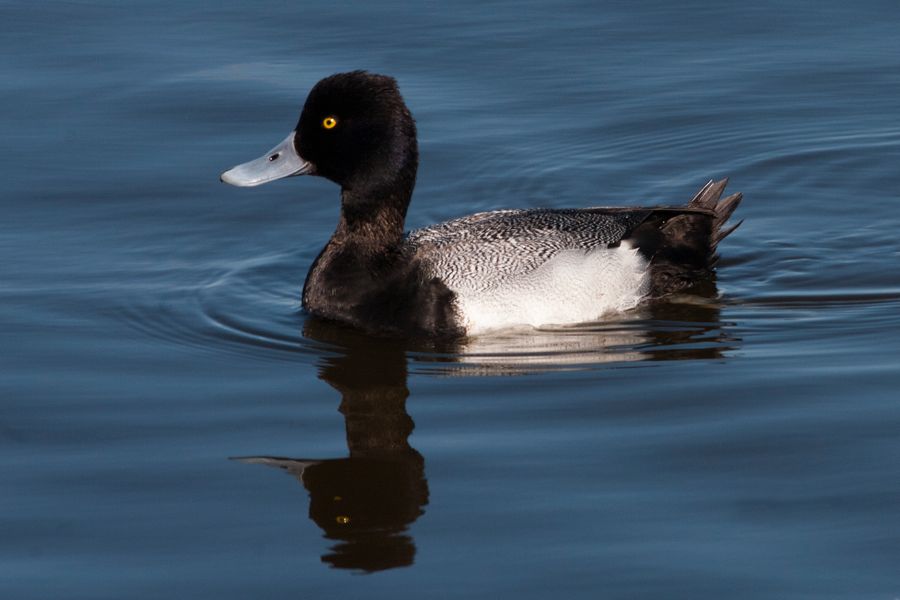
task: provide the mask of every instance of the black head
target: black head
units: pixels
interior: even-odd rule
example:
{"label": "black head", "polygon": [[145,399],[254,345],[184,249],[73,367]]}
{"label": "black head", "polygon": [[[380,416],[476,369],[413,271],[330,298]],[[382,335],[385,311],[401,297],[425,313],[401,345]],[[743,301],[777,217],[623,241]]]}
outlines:
{"label": "black head", "polygon": [[293,144],[300,157],[313,165],[314,173],[332,180],[348,191],[378,193],[383,188],[408,188],[407,194],[412,192],[418,159],[415,123],[399,92],[396,81],[391,77],[359,71],[332,75],[317,83],[308,95],[297,126]]}

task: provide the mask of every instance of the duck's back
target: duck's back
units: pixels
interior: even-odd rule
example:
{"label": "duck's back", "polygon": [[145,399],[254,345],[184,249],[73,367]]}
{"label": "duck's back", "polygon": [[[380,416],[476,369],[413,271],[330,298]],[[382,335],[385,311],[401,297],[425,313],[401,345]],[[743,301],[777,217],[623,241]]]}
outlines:
{"label": "duck's back", "polygon": [[619,244],[624,236],[647,218],[651,211],[647,209],[624,209],[589,208],[585,209],[556,209],[507,210],[479,213],[409,232],[407,242],[418,258],[425,260],[437,276],[453,289],[484,290],[500,287],[524,274],[530,273],[563,251],[578,250],[584,252]]}

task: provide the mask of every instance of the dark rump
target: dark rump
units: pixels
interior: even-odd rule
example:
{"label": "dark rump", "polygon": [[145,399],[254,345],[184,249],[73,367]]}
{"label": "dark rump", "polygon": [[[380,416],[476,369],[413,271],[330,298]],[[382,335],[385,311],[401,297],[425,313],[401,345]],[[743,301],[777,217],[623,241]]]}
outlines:
{"label": "dark rump", "polygon": [[647,218],[624,237],[638,248],[651,263],[651,297],[659,297],[686,289],[712,280],[718,257],[716,250],[719,242],[736,229],[740,222],[724,227],[743,197],[739,192],[720,200],[727,183],[727,178],[717,182],[709,181],[684,208],[664,208],[652,209]]}

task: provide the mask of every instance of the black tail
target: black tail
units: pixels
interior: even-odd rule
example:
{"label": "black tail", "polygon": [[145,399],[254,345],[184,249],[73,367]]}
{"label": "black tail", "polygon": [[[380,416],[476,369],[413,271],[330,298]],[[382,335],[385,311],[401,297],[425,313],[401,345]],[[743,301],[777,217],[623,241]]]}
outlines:
{"label": "black tail", "polygon": [[724,228],[723,227],[740,203],[743,197],[742,193],[738,192],[719,200],[728,182],[728,177],[716,182],[710,180],[694,197],[688,204],[688,208],[697,208],[714,211],[714,218],[710,235],[709,262],[709,267],[713,268],[718,261],[716,250],[719,243],[726,237],[740,226],[743,220]]}
{"label": "black tail", "polygon": [[664,208],[654,209],[643,223],[627,236],[651,262],[651,296],[656,297],[687,289],[701,283],[712,281],[715,266],[718,261],[717,246],[723,239],[737,228],[740,224],[727,225],[728,220],[742,199],[742,194],[737,193],[720,200],[728,181],[724,179],[716,182],[710,180],[684,208]]}

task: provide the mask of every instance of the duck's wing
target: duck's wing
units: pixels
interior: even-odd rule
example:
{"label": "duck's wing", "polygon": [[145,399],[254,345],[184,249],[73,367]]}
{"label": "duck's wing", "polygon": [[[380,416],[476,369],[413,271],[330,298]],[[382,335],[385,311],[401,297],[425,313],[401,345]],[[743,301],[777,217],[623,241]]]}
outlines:
{"label": "duck's wing", "polygon": [[428,271],[453,288],[486,289],[500,285],[505,281],[533,271],[563,250],[588,251],[617,245],[652,214],[653,209],[587,208],[583,209],[544,209],[496,211],[476,214],[410,232],[407,237],[408,246],[418,260],[429,266]]}

